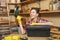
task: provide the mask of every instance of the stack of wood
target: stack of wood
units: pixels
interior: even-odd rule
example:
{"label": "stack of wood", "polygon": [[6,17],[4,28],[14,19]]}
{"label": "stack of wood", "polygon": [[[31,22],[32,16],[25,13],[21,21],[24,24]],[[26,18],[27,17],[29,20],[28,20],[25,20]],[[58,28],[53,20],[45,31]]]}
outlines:
{"label": "stack of wood", "polygon": [[0,27],[0,34],[5,35],[5,34],[9,34],[10,32],[9,28],[10,29],[9,27]]}
{"label": "stack of wood", "polygon": [[8,17],[2,17],[4,16],[0,17],[0,24],[1,28],[3,26],[9,26],[8,23],[9,25]]}
{"label": "stack of wood", "polygon": [[[7,16],[5,17],[6,16],[2,17],[4,16],[0,17],[0,24],[1,28],[3,26],[9,27],[9,18]],[[12,17],[10,21],[10,26],[16,26],[16,21],[13,20],[16,20]],[[13,19],[12,20],[12,18],[13,18]]]}
{"label": "stack of wood", "polygon": [[53,26],[52,25],[51,29],[50,33],[51,31],[50,35],[50,39],[53,40],[60,40],[60,27]]}

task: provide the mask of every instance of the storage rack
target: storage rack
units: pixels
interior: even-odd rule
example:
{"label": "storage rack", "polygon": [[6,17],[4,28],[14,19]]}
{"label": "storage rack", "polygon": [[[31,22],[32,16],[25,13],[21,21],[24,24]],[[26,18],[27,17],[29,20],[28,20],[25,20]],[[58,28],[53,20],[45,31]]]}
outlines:
{"label": "storage rack", "polygon": [[[10,18],[9,20],[9,15],[7,11],[7,6],[0,6],[0,8],[2,8],[1,12],[2,11],[0,14],[0,34],[1,36],[0,36],[2,40],[2,36],[3,38],[4,36],[10,34],[10,20],[9,22]],[[6,12],[3,11],[4,8]],[[6,17],[6,21],[5,19]]]}

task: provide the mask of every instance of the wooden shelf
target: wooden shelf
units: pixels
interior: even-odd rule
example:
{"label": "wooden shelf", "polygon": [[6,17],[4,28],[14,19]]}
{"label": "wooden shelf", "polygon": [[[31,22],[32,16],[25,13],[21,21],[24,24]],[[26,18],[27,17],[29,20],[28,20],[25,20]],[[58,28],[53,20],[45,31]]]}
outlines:
{"label": "wooden shelf", "polygon": [[8,25],[10,23],[0,23],[0,27],[2,25]]}
{"label": "wooden shelf", "polygon": [[0,34],[10,33],[9,32],[11,31],[9,30],[0,30]]}
{"label": "wooden shelf", "polygon": [[22,4],[31,2],[29,1],[20,2],[22,3]]}
{"label": "wooden shelf", "polygon": [[8,12],[0,12],[0,14],[3,14]]}
{"label": "wooden shelf", "polygon": [[53,11],[43,11],[39,13],[56,13],[60,12],[60,10],[55,10]]}
{"label": "wooden shelf", "polygon": [[3,32],[8,31],[10,30],[0,30],[0,32]]}
{"label": "wooden shelf", "polygon": [[[19,15],[29,15],[29,13],[19,13]],[[10,15],[14,15],[14,13],[10,13]]]}
{"label": "wooden shelf", "polygon": [[0,22],[0,24],[9,24],[9,22]]}
{"label": "wooden shelf", "polygon": [[[44,11],[40,12],[42,14],[49,13],[47,14],[52,13],[59,13],[60,11],[60,10],[57,10],[53,11]],[[31,13],[20,13],[19,15],[25,15],[26,14],[26,15]],[[14,13],[10,13],[10,15],[14,15]]]}
{"label": "wooden shelf", "polygon": [[[48,14],[53,13],[51,14],[58,13],[60,12],[60,10],[56,10],[54,11],[43,11],[39,13],[42,14]],[[31,13],[19,13],[19,15],[29,15]],[[10,13],[10,15],[14,15],[14,13]],[[0,15],[2,15],[1,13]],[[5,15],[4,13],[3,15]]]}
{"label": "wooden shelf", "polygon": [[7,16],[9,14],[2,14],[4,13],[0,14],[0,16],[5,16],[6,15]]}
{"label": "wooden shelf", "polygon": [[32,1],[26,1],[20,3],[22,4],[28,4],[36,2],[34,0]]}
{"label": "wooden shelf", "polygon": [[5,22],[5,21],[1,22],[0,23],[8,23],[10,21]]}
{"label": "wooden shelf", "polygon": [[7,3],[10,5],[17,5],[21,4],[28,3],[28,1],[23,1],[25,2],[15,3]]}
{"label": "wooden shelf", "polygon": [[17,26],[16,22],[11,22],[10,25],[11,27],[16,26]]}
{"label": "wooden shelf", "polygon": [[9,29],[11,27],[0,27],[0,30],[5,29]]}
{"label": "wooden shelf", "polygon": [[23,14],[27,15],[31,13],[29,13],[21,13],[18,15],[25,15]]}
{"label": "wooden shelf", "polygon": [[20,3],[8,3],[8,5],[18,5],[22,3]]}
{"label": "wooden shelf", "polygon": [[23,4],[28,4],[33,2],[35,1],[23,1],[25,2],[15,3],[8,3],[8,5],[15,5],[18,4],[16,5]]}
{"label": "wooden shelf", "polygon": [[[1,22],[0,27],[9,27],[9,23],[2,23]],[[10,22],[10,26],[17,26],[16,22]]]}
{"label": "wooden shelf", "polygon": [[[57,11],[43,11],[39,13],[44,14],[56,13],[59,13],[60,11],[60,10],[55,10]],[[31,13],[19,13],[19,15],[29,15]],[[10,15],[14,15],[14,13],[10,13]],[[0,15],[7,15],[5,14],[1,14],[0,12]],[[4,11],[3,13],[5,13]]]}
{"label": "wooden shelf", "polygon": [[7,8],[7,6],[0,6],[0,8]]}

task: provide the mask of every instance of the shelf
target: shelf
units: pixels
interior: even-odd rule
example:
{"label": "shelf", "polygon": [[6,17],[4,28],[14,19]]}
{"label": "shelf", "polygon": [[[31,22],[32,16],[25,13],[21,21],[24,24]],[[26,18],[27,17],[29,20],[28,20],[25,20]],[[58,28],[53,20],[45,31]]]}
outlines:
{"label": "shelf", "polygon": [[0,12],[0,14],[3,14],[8,12]]}
{"label": "shelf", "polygon": [[8,3],[8,5],[15,5],[24,4],[28,4],[33,2],[35,1],[23,1],[25,2],[15,3]]}
{"label": "shelf", "polygon": [[8,14],[3,12],[4,13],[0,13],[0,16],[8,16]]}
{"label": "shelf", "polygon": [[0,30],[0,35],[2,32],[2,34],[10,32],[10,30]]}
{"label": "shelf", "polygon": [[[43,11],[39,13],[42,14],[50,14],[50,13],[54,14],[55,13],[59,13],[60,11],[60,10],[56,10],[54,11]],[[31,13],[19,13],[19,15],[29,15]],[[10,15],[14,15],[14,13],[10,13]],[[7,15],[5,14],[0,14],[1,15]]]}
{"label": "shelf", "polygon": [[0,22],[0,24],[8,24],[10,22]]}
{"label": "shelf", "polygon": [[8,3],[8,5],[18,5],[22,3],[20,3]]}
{"label": "shelf", "polygon": [[0,25],[0,27],[9,27],[9,25]]}
{"label": "shelf", "polygon": [[26,1],[20,3],[22,4],[29,4],[35,2],[34,0],[32,1]]}
{"label": "shelf", "polygon": [[1,32],[6,32],[7,31],[7,32],[11,30],[1,30],[0,31]]}
{"label": "shelf", "polygon": [[20,2],[22,3],[26,3],[31,1],[23,1],[25,2]]}
{"label": "shelf", "polygon": [[31,13],[21,13],[18,15],[23,15],[23,14],[27,15]]}
{"label": "shelf", "polygon": [[10,25],[11,27],[16,26],[17,26],[16,22],[11,22]]}
{"label": "shelf", "polygon": [[0,23],[0,27],[1,26],[9,25],[9,23]]}
{"label": "shelf", "polygon": [[0,6],[0,8],[7,8],[7,6]]}
{"label": "shelf", "polygon": [[[9,23],[2,23],[4,24],[0,24],[0,27],[9,27]],[[17,26],[16,22],[10,22],[10,27],[13,26]]]}
{"label": "shelf", "polygon": [[39,13],[56,13],[60,12],[60,10],[55,10],[53,11],[43,11]]}
{"label": "shelf", "polygon": [[25,1],[18,3],[7,3],[10,5],[22,4],[28,4],[33,3],[38,1],[42,1],[40,0],[27,0],[29,1]]}
{"label": "shelf", "polygon": [[[39,13],[42,14],[49,13],[47,14],[52,13],[59,13],[60,11],[60,10],[57,10],[53,11],[43,11]],[[21,13],[18,15],[27,15],[31,13],[29,13]],[[14,13],[10,13],[10,15],[14,15]]]}
{"label": "shelf", "polygon": [[[29,15],[29,13],[19,13],[19,15]],[[14,15],[14,13],[10,13],[10,15]]]}
{"label": "shelf", "polygon": [[0,30],[5,29],[9,29],[11,27],[0,27]]}

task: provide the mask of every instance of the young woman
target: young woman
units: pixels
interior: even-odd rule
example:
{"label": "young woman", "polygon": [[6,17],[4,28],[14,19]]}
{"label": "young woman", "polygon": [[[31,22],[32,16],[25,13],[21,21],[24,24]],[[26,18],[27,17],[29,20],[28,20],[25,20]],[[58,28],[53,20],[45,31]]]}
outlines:
{"label": "young woman", "polygon": [[38,8],[33,8],[31,9],[30,18],[26,19],[30,21],[27,21],[26,26],[24,26],[25,31],[26,29],[26,27],[31,24],[34,23],[42,23],[44,25],[54,25],[52,23],[47,20],[37,16],[39,16],[39,13],[40,9]]}
{"label": "young woman", "polygon": [[29,20],[30,19],[27,23],[28,25],[34,22],[37,23],[43,23],[48,22],[48,20],[41,18],[37,17],[39,16],[40,9],[38,8],[32,8],[31,11],[30,16]]}

